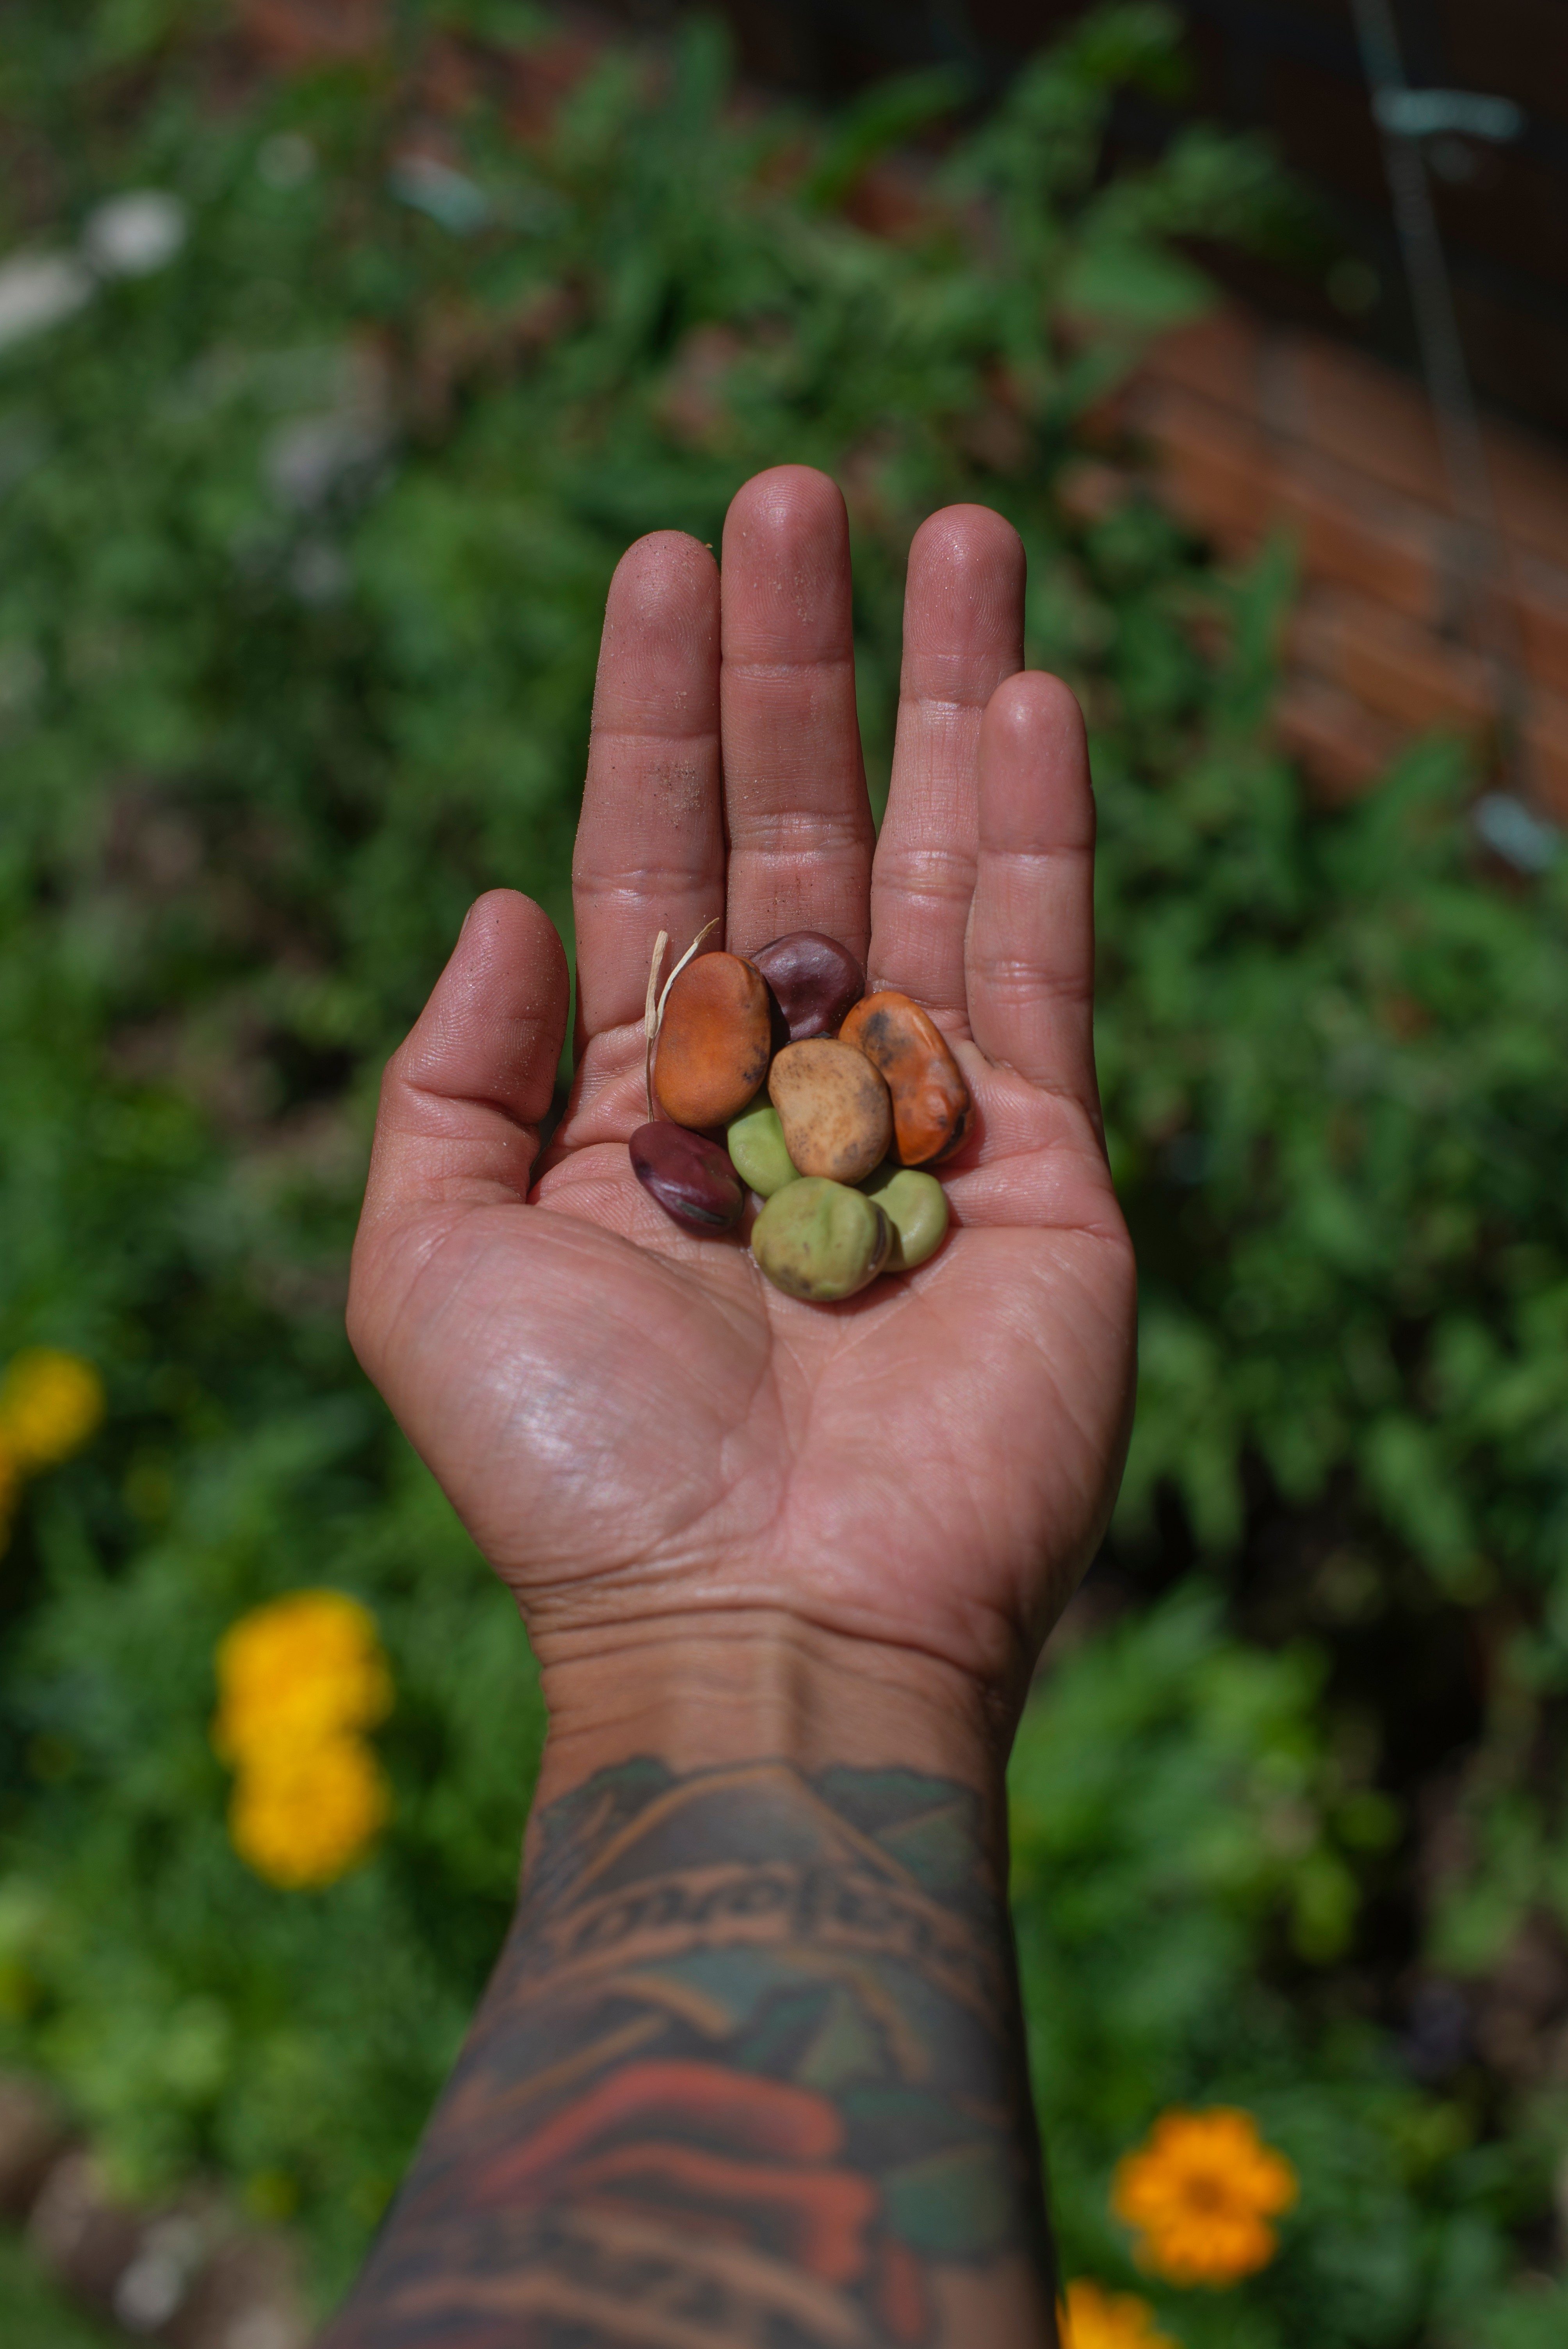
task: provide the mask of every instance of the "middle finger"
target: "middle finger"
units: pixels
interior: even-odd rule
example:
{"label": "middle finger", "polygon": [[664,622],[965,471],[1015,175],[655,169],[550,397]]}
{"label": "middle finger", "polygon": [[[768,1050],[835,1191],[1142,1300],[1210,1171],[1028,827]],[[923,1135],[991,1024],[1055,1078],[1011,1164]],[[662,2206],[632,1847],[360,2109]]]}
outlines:
{"label": "middle finger", "polygon": [[729,846],[727,945],[747,954],[792,928],[825,930],[863,960],[869,941],[868,888],[874,833],[865,783],[856,709],[848,526],[842,496],[828,477],[809,468],[787,465],[753,477],[729,506],[723,536],[721,709],[725,802]]}

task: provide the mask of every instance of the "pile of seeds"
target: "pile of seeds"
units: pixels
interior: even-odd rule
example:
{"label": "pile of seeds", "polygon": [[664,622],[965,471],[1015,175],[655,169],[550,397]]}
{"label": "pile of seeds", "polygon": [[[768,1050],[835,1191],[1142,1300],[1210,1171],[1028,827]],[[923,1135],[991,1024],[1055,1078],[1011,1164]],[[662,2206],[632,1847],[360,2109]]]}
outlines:
{"label": "pile of seeds", "polygon": [[795,931],[748,957],[693,946],[659,994],[658,978],[665,939],[661,934],[647,991],[647,1076],[650,1118],[628,1143],[634,1174],[665,1212],[683,1227],[709,1235],[733,1229],[744,1216],[748,1190],[764,1201],[751,1232],[751,1254],[766,1278],[792,1297],[825,1304],[854,1295],[882,1272],[914,1268],[936,1251],[948,1226],[946,1194],[929,1168],[960,1149],[972,1125],[972,1097],[945,1040],[923,1007],[895,989],[862,995],[863,972],[842,945],[819,932]]}

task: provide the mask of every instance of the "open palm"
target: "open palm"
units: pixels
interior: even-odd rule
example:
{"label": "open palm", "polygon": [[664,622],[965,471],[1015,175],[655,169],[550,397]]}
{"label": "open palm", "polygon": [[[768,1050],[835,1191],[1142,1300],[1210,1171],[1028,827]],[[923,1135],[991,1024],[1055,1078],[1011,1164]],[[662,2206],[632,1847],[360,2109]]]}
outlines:
{"label": "open palm", "polygon": [[[750,481],[729,509],[720,573],[707,549],[674,532],[639,542],[621,563],[609,598],[574,876],[579,966],[577,1075],[562,1128],[538,1154],[570,995],[562,947],[541,909],[508,890],[480,900],[416,1030],[388,1067],[350,1297],[350,1330],[362,1359],[491,1561],[519,1594],[537,1649],[720,1610],[782,1610],[807,1624],[928,1652],[995,1689],[1013,1691],[1102,1530],[1126,1444],[1135,1279],[1100,1142],[1091,1036],[1093,812],[1078,710],[1056,679],[1021,671],[1023,559],[1015,533],[984,508],[953,507],[924,524],[911,553],[900,720],[886,823],[874,838],[856,729],[848,539],[841,499],[820,473],[784,467]],[[944,1174],[956,1228],[927,1265],[826,1309],[789,1299],[761,1279],[741,1238],[697,1239],[671,1223],[633,1178],[624,1143],[645,1116],[642,1006],[655,936],[667,929],[676,955],[717,916],[714,941],[743,954],[795,927],[823,929],[868,959],[868,985],[901,987],[930,1009],[953,1042],[978,1103],[975,1134]]]}

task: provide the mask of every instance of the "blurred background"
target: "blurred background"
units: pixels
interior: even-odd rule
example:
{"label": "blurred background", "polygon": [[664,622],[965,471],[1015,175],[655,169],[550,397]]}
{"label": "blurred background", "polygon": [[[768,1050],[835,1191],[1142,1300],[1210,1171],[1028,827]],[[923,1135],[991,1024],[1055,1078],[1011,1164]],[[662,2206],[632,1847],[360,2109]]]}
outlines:
{"label": "blurred background", "polygon": [[[604,586],[629,539],[670,525],[714,541],[736,485],[786,458],[833,471],[851,509],[862,723],[874,795],[886,792],[904,552],[921,517],[958,497],[1006,512],[1029,550],[1028,657],[1068,677],[1089,714],[1101,831],[1099,1054],[1111,1154],[1143,1269],[1140,1419],[1113,1534],[1047,1652],[1013,1770],[1016,1910],[1034,2071],[1078,2349],[1558,2349],[1568,2333],[1568,1841],[1562,1749],[1568,1670],[1568,9],[1562,0],[1216,0],[1076,7],[1030,0],[775,0],[582,10],[475,0],[10,0],[0,51],[0,2326],[17,2349],[149,2338],[186,2349],[301,2349],[363,2254],[505,1930],[542,1717],[519,1625],[346,1351],[341,1305],[378,1073],[482,886],[523,886],[562,922]],[[1253,2263],[1194,2283],[1117,2218],[1115,2177],[1173,2110],[1239,2108],[1297,2187]]]}

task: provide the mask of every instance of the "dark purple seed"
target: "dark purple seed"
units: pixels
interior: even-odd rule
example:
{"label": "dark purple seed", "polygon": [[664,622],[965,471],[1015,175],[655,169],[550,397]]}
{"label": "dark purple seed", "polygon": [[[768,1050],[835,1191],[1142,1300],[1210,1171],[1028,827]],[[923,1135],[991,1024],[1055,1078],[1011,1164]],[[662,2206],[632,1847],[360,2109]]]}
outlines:
{"label": "dark purple seed", "polygon": [[843,1018],[863,992],[863,972],[848,949],[825,934],[803,929],[778,938],[748,958],[767,980],[788,1025],[789,1043],[836,1034]]}
{"label": "dark purple seed", "polygon": [[746,1202],[746,1188],[724,1150],[699,1134],[665,1122],[653,1122],[640,1126],[630,1138],[629,1151],[634,1172],[641,1184],[673,1219],[687,1229],[707,1234],[731,1229],[739,1222]]}

